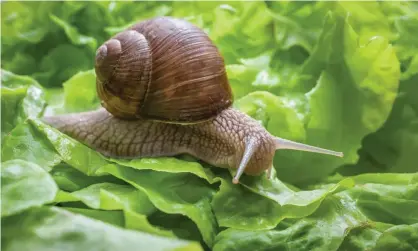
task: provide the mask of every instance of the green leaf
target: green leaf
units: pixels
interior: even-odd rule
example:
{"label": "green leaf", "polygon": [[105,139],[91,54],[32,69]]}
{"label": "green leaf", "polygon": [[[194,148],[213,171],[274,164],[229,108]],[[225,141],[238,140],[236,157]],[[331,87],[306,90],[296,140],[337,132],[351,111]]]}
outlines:
{"label": "green leaf", "polygon": [[388,119],[380,129],[364,138],[362,147],[359,152],[360,158],[358,164],[340,167],[338,171],[345,175],[353,175],[368,172],[385,172],[414,173],[418,171],[416,164],[418,157],[416,153],[418,150],[417,121],[418,123],[418,103],[414,94],[418,89],[416,84],[418,80],[418,74],[409,79],[401,81],[399,93],[397,97],[390,115]]}
{"label": "green leaf", "polygon": [[2,220],[2,249],[6,251],[24,250],[30,247],[31,250],[81,250],[93,248],[100,250],[132,250],[136,249],[153,250],[183,250],[187,251],[198,250],[203,250],[198,243],[182,240],[157,236],[135,231],[123,229],[85,216],[81,214],[72,213],[66,210],[55,207],[44,207],[31,210],[21,214]]}
{"label": "green leaf", "polygon": [[341,200],[334,198],[330,198],[325,200],[319,209],[312,216],[292,221],[288,226],[283,229],[267,230],[253,231],[255,230],[240,230],[232,228],[225,230],[218,235],[215,242],[214,251],[221,250],[279,250],[283,249],[292,250],[337,250],[344,238],[347,231],[366,222],[366,218],[354,207],[344,207],[345,203],[349,203],[351,200]]}
{"label": "green leaf", "polygon": [[13,215],[21,212],[30,208],[40,206],[52,202],[58,190],[58,188],[51,176],[41,167],[35,164],[21,160],[10,160],[2,163],[1,168],[1,217]]}
{"label": "green leaf", "polygon": [[392,31],[394,35],[391,38],[397,55],[401,63],[401,69],[402,73],[399,91],[390,115],[383,127],[371,134],[365,137],[363,147],[359,150],[360,159],[358,164],[340,168],[340,172],[346,174],[356,174],[366,172],[416,172],[417,170],[415,163],[417,159],[416,152],[418,148],[418,143],[416,135],[416,124],[418,113],[418,106],[416,100],[416,86],[417,79],[416,68],[417,43],[413,42],[417,39],[411,35],[417,28],[417,16],[414,10],[417,6],[415,2],[404,2],[400,3],[392,2],[383,2],[379,4],[382,11],[391,25]]}
{"label": "green leaf", "polygon": [[[3,65],[4,69],[20,74],[32,76],[44,86],[61,86],[61,83],[69,78],[74,72],[70,69],[77,68],[77,70],[87,70],[93,66],[93,62],[88,59],[94,56],[94,50],[87,48],[83,49],[73,48],[64,45],[71,43],[62,28],[51,20],[50,15],[57,17],[68,25],[96,39],[106,24],[105,15],[100,15],[100,21],[94,22],[93,19],[95,13],[91,16],[83,12],[88,3],[74,2],[44,2],[40,3],[34,2],[15,3],[9,2],[2,5],[2,49],[1,54],[2,58],[6,63]],[[89,25],[90,21],[96,28],[94,34],[91,32],[84,32],[84,27]],[[74,25],[82,16],[85,23]],[[88,9],[96,8],[101,4],[95,4]],[[83,51],[88,51],[87,57],[83,55]],[[90,61],[88,68],[84,66]],[[72,66],[68,65],[69,62]]]}
{"label": "green leaf", "polygon": [[[108,7],[107,9],[111,8],[111,14],[118,17],[118,22],[107,27],[104,28],[108,36],[112,36],[128,28],[136,23],[146,19],[151,18],[157,16],[164,16],[172,14],[172,9],[171,5],[177,4],[174,2],[169,5],[166,3],[163,4],[161,3],[156,4],[155,2],[147,2],[140,5],[134,5],[123,3],[115,3]],[[107,14],[110,12],[104,12]],[[100,22],[100,19],[96,20]]]}
{"label": "green leaf", "polygon": [[124,216],[122,211],[109,211],[90,209],[71,207],[67,207],[63,206],[59,208],[62,208],[76,214],[79,214],[98,220],[123,228],[125,224],[124,220]]}
{"label": "green leaf", "polygon": [[39,66],[40,68],[39,72],[34,73],[32,76],[40,82],[43,86],[52,87],[58,87],[62,86],[62,83],[67,80],[80,71],[92,69],[94,64],[94,60],[92,60],[90,55],[85,51],[71,44],[66,44],[62,43],[51,49],[48,52],[42,59]]}
{"label": "green leaf", "polygon": [[220,233],[217,237],[215,245],[213,250],[267,250],[265,249],[276,250],[284,249],[291,250],[337,250],[343,241],[347,233],[356,228],[367,225],[367,219],[357,211],[356,207],[344,207],[345,203],[350,203],[350,200],[326,199],[316,213],[309,217],[299,219],[299,220],[292,221],[281,229],[256,231],[248,230],[239,230],[231,228]]}
{"label": "green leaf", "polygon": [[262,91],[256,91],[258,92],[253,92],[240,99],[235,102],[234,106],[241,111],[249,115],[261,123],[268,131],[274,135],[280,135],[284,138],[291,138],[296,141],[305,141],[306,134],[303,122],[300,115],[301,113],[297,110],[303,110],[303,102],[294,101],[292,105],[288,99],[276,96],[268,92]]}
{"label": "green leaf", "polygon": [[40,9],[42,7],[47,7],[47,5],[43,3],[37,5],[24,3],[14,2],[7,2],[2,5],[2,16],[1,20],[2,26],[2,38],[6,39],[2,39],[2,43],[11,44],[15,40],[23,40],[30,43],[36,43],[42,40],[48,31],[49,27],[41,15],[37,16],[35,11]]}
{"label": "green leaf", "polygon": [[395,185],[406,188],[404,186],[408,185],[414,186],[415,183],[418,182],[418,173],[410,174],[385,173],[375,174],[369,173],[367,174],[362,174],[357,176],[353,176],[352,178],[357,183],[355,184],[360,184],[375,183],[389,185]]}
{"label": "green leaf", "polygon": [[50,13],[50,17],[53,22],[63,29],[66,34],[72,43],[76,45],[82,45],[86,44],[91,48],[89,49],[95,50],[97,45],[97,44],[96,40],[92,37],[86,36],[79,33],[76,28],[67,23],[66,21]]}
{"label": "green leaf", "polygon": [[376,246],[372,249],[373,251],[382,250],[414,250],[418,249],[418,224],[414,224],[412,225],[404,225],[394,226],[386,230],[380,237],[377,241]]}
{"label": "green leaf", "polygon": [[[413,34],[418,31],[418,16],[415,10],[416,6],[416,3],[405,3],[407,4],[395,6],[389,5],[396,8],[385,8],[386,14],[391,16],[391,20],[395,30],[397,34],[395,41],[395,47],[399,56],[402,61],[406,61],[410,60],[412,61],[409,65],[405,64],[406,70],[403,72],[402,79],[406,79],[417,73],[416,64],[418,51],[417,38],[411,34]],[[388,5],[384,5],[384,7],[388,7]]]}
{"label": "green leaf", "polygon": [[240,58],[252,58],[263,52],[267,46],[272,45],[273,40],[271,34],[272,24],[272,18],[269,14],[265,3],[259,1],[248,3],[232,1],[222,3],[212,2],[203,2],[185,3],[183,2],[173,3],[173,11],[170,15],[186,19],[203,29],[216,44],[223,56],[227,64],[237,63]]}
{"label": "green leaf", "polygon": [[[11,139],[6,142],[1,155],[9,159],[13,156],[30,161],[33,161],[39,164],[47,164],[51,165],[58,164],[61,160],[82,172],[88,175],[95,175],[98,168],[109,163],[102,157],[102,155],[73,139],[44,123],[38,119],[28,119],[27,124],[23,124],[13,132]],[[38,156],[46,156],[39,160],[33,160]],[[15,151],[16,148],[21,149],[20,151]],[[31,154],[27,155],[27,151],[31,152]]]}
{"label": "green leaf", "polygon": [[354,199],[360,210],[371,220],[381,222],[395,224],[413,224],[418,222],[418,211],[413,209],[418,207],[418,187],[417,183],[418,177],[418,173],[414,174],[389,174],[364,174],[353,177],[357,184],[353,189],[341,192],[343,194],[348,193],[350,197]]}
{"label": "green leaf", "polygon": [[[339,158],[311,153],[297,153],[301,158],[297,159],[293,158],[294,154],[283,153],[279,151],[275,158],[275,165],[282,180],[293,183],[310,182],[330,174],[338,165],[354,163],[358,160],[357,150],[361,147],[361,141],[363,137],[381,127],[388,117],[397,93],[400,73],[399,62],[393,49],[384,38],[380,37],[371,40],[366,44],[358,44],[358,36],[348,23],[343,17],[330,14],[327,19],[322,37],[322,42],[318,46],[304,66],[304,74],[311,74],[312,78],[317,80],[317,84],[309,92],[305,94],[309,107],[305,116],[306,139],[304,143],[344,152],[344,158]],[[278,132],[274,134],[280,136],[283,132]],[[296,169],[299,175],[293,175]]]}
{"label": "green leaf", "polygon": [[301,88],[300,82],[310,78],[301,74],[301,66],[309,55],[299,47],[293,47],[287,50],[269,50],[253,58],[240,59],[238,63],[226,65],[226,68],[231,87],[234,94],[234,98],[238,100],[242,98],[246,95],[249,95],[253,92],[267,91],[276,95],[291,97],[294,95],[303,95],[299,93]]}
{"label": "green leaf", "polygon": [[343,15],[349,14],[350,24],[359,36],[359,43],[367,43],[371,37],[380,36],[392,39],[394,36],[390,28],[390,20],[386,17],[384,12],[381,7],[379,2],[368,2],[335,2],[335,11]]}
{"label": "green leaf", "polygon": [[346,179],[341,181],[337,184],[306,191],[296,191],[291,189],[276,178],[268,180],[264,177],[253,177],[243,176],[240,182],[241,186],[233,185],[228,178],[222,180],[220,190],[214,197],[212,204],[215,214],[219,222],[220,226],[248,230],[254,230],[273,229],[281,220],[289,218],[299,218],[308,216],[315,212],[325,198],[338,191],[354,186],[352,179]]}
{"label": "green leaf", "polygon": [[126,184],[126,183],[110,175],[98,176],[88,176],[82,172],[72,167],[65,163],[60,164],[55,166],[50,172],[55,181],[61,190],[72,192],[80,190],[89,186],[97,183],[101,183],[105,182],[117,184]]}
{"label": "green leaf", "polygon": [[[110,183],[97,183],[77,191],[71,193],[71,196],[77,198],[91,208],[95,209],[112,210],[117,210],[128,209],[136,212],[142,214],[149,214],[155,210],[153,206],[145,194],[129,185],[122,185]],[[61,200],[56,202],[62,202]]]}
{"label": "green leaf", "polygon": [[273,13],[275,38],[278,45],[282,49],[286,50],[294,46],[299,46],[311,53],[321,32],[323,18],[328,8],[324,8],[325,3],[319,2],[308,2],[304,3],[298,2],[292,2],[278,1],[276,2],[267,2],[268,7]]}
{"label": "green leaf", "polygon": [[98,108],[100,106],[100,102],[97,95],[96,86],[96,76],[94,70],[88,70],[90,71],[79,72],[73,76],[67,81],[63,83],[64,95],[64,109],[66,113],[79,112],[91,110]]}
{"label": "green leaf", "polygon": [[146,194],[131,186],[127,185],[122,185],[110,183],[97,183],[88,187],[68,194],[64,192],[60,193],[54,201],[58,203],[67,202],[81,201],[89,207],[93,209],[110,210],[123,210],[124,220],[123,226],[129,229],[134,229],[162,236],[174,237],[173,233],[159,229],[149,223],[146,217],[156,210],[152,203],[149,200]]}
{"label": "green leaf", "polygon": [[44,93],[42,87],[33,79],[29,77],[17,75],[2,69],[1,72],[1,133],[1,139],[4,140],[4,137],[17,125],[29,117],[37,117],[41,115],[46,105],[44,98]]}
{"label": "green leaf", "polygon": [[[363,187],[354,189],[350,191],[350,196],[356,200],[359,208],[365,214],[372,220],[381,222],[399,224],[412,224],[418,222],[418,214],[415,209],[418,205],[418,201],[414,200],[402,199],[394,197],[388,197],[375,190],[384,190],[389,189],[385,186],[369,186],[365,186]],[[417,186],[411,192],[417,193]],[[389,191],[393,193],[395,191]]]}
{"label": "green leaf", "polygon": [[210,201],[213,191],[211,187],[200,178],[194,175],[186,173],[175,173],[159,172],[151,170],[136,170],[132,168],[123,166],[110,164],[99,169],[97,172],[111,174],[125,181],[144,192],[155,206],[160,210],[169,214],[180,214],[185,215],[194,221],[198,227],[205,242],[210,247],[217,232],[217,224],[214,216],[211,210]]}
{"label": "green leaf", "polygon": [[291,189],[278,179],[274,178],[269,180],[258,177],[243,177],[241,184],[253,192],[275,201],[282,206],[283,211],[287,217],[294,218],[301,217],[309,215],[315,211],[323,200],[328,196],[338,191],[352,188],[355,184],[353,179],[347,178],[342,180],[336,184],[329,184],[318,189],[301,191]]}
{"label": "green leaf", "polygon": [[214,183],[217,180],[215,176],[209,168],[204,168],[200,163],[196,162],[187,161],[172,157],[162,157],[158,158],[141,158],[129,160],[123,159],[116,159],[110,158],[109,160],[116,163],[120,165],[131,167],[135,169],[142,170],[151,170],[164,172],[175,173],[191,173],[201,178],[206,180],[210,183]]}
{"label": "green leaf", "polygon": [[59,114],[82,112],[96,109],[100,107],[100,101],[97,94],[96,85],[96,75],[94,70],[90,70],[86,71],[81,71],[74,75],[70,79],[63,83],[63,89],[55,88],[51,88],[47,90],[47,97],[48,105],[45,111],[45,116],[49,116]]}
{"label": "green leaf", "polygon": [[349,231],[346,237],[340,246],[338,250],[371,250],[376,244],[377,239],[382,235],[382,232],[378,230],[373,228],[366,224],[354,228]]}
{"label": "green leaf", "polygon": [[161,211],[157,211],[148,217],[149,222],[154,225],[173,232],[178,238],[183,239],[199,241],[204,247],[208,247],[204,243],[201,236],[200,232],[195,223],[189,218],[183,215],[175,214],[167,214]]}
{"label": "green leaf", "polygon": [[102,157],[102,155],[75,140],[60,132],[56,129],[49,126],[45,124],[39,120],[29,120],[29,121],[43,137],[49,140],[55,150],[60,156],[63,161],[75,168],[88,175],[96,175],[96,170],[109,163]]}
{"label": "green leaf", "polygon": [[[416,185],[417,175],[407,174],[365,174],[351,178],[357,183],[354,187],[339,191],[326,197],[316,211],[306,217],[284,220],[274,229],[266,230],[244,229],[232,227],[221,232],[216,238],[213,250],[278,250],[282,249],[293,250],[379,250],[392,247],[388,242],[398,242],[390,237],[391,228],[397,225],[402,229],[399,234],[400,238],[406,241],[405,247],[416,247],[418,243],[416,242],[417,236],[415,231],[418,220],[417,210],[412,209],[417,207],[418,199],[418,186]],[[271,208],[266,210],[271,213]],[[330,186],[326,183],[325,187]]]}
{"label": "green leaf", "polygon": [[274,228],[283,218],[283,214],[281,206],[272,200],[252,192],[241,186],[238,186],[231,183],[229,178],[222,180],[219,192],[217,192],[212,201],[212,207],[220,227],[244,229],[267,229]]}
{"label": "green leaf", "polygon": [[227,4],[220,5],[214,9],[214,15],[213,23],[210,28],[210,36],[218,46],[228,64],[235,62],[237,58],[251,58],[261,53],[266,48],[262,48],[272,43],[270,31],[272,27],[272,19],[264,2],[257,1],[248,3],[240,2],[230,2]]}
{"label": "green leaf", "polygon": [[62,159],[54,150],[50,142],[41,135],[37,128],[27,121],[20,124],[12,130],[9,136],[5,138],[2,148],[1,157],[2,161],[17,159],[21,159],[33,163],[35,163],[47,170],[50,170],[54,166],[60,163]]}

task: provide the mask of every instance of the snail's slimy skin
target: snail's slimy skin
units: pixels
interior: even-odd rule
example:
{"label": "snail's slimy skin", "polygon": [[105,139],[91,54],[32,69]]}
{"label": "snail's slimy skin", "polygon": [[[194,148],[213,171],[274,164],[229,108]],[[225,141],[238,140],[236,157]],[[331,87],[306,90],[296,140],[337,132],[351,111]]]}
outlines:
{"label": "snail's slimy skin", "polygon": [[130,158],[172,156],[184,153],[192,155],[212,165],[219,167],[237,169],[241,161],[246,147],[252,140],[255,150],[246,166],[244,173],[250,175],[258,175],[270,168],[276,149],[276,144],[273,137],[256,121],[250,117],[232,108],[226,109],[213,119],[205,122],[194,124],[178,124],[158,122],[150,120],[124,120],[114,117],[104,109],[100,108],[98,110],[80,113],[45,117],[44,122],[56,128],[62,132],[108,157],[121,158]]}

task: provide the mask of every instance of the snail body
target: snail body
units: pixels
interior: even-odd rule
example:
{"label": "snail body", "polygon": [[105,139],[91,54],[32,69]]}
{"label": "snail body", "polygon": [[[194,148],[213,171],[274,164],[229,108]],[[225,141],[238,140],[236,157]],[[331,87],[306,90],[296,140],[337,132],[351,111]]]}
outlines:
{"label": "snail body", "polygon": [[264,171],[264,167],[271,166],[273,156],[276,149],[274,138],[256,121],[232,108],[226,109],[213,119],[205,122],[194,124],[183,124],[167,123],[144,119],[132,120],[125,120],[117,118],[102,108],[94,111],[48,117],[44,119],[46,123],[53,125],[59,130],[93,148],[107,157],[131,159],[145,157],[175,156],[181,154],[190,154],[214,166],[226,168],[233,167],[237,168],[247,145],[252,141],[252,149],[253,153],[246,166],[246,174],[258,175]]}
{"label": "snail body", "polygon": [[183,20],[167,17],[160,17],[141,22],[116,35],[98,48],[96,55],[97,92],[103,107],[93,111],[44,117],[45,122],[106,156],[116,158],[129,158],[173,156],[186,153],[217,167],[237,169],[232,183],[238,183],[242,174],[255,175],[271,170],[275,151],[279,149],[292,149],[341,156],[342,153],[302,144],[273,136],[255,120],[232,107],[232,93],[228,80],[222,56],[206,34],[198,28]]}

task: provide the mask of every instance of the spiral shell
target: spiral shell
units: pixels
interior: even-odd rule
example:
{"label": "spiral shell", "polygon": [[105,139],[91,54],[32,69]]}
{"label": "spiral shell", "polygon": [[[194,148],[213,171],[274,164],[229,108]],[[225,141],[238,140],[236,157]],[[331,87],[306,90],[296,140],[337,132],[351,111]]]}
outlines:
{"label": "spiral shell", "polygon": [[208,36],[199,28],[184,20],[168,17],[158,17],[141,22],[117,34],[97,49],[96,59],[97,91],[103,105],[110,113],[119,118],[130,119],[143,118],[169,122],[190,123],[202,121],[212,118],[231,105],[233,99],[225,68],[223,57]]}

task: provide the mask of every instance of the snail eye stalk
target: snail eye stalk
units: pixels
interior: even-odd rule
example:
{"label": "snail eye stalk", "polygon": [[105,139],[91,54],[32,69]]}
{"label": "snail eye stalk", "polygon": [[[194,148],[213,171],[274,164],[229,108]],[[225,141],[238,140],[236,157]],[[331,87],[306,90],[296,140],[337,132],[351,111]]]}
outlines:
{"label": "snail eye stalk", "polygon": [[237,172],[233,178],[232,183],[234,184],[238,184],[240,178],[244,172],[246,167],[247,167],[249,161],[253,155],[257,146],[256,139],[252,138],[251,138],[246,145],[244,153],[238,168]]}
{"label": "snail eye stalk", "polygon": [[343,157],[345,155],[341,152],[338,152],[330,150],[312,146],[292,141],[276,137],[275,140],[276,146],[276,150],[281,149],[289,149],[303,151],[321,153],[319,154],[324,154],[331,155],[339,157]]}

